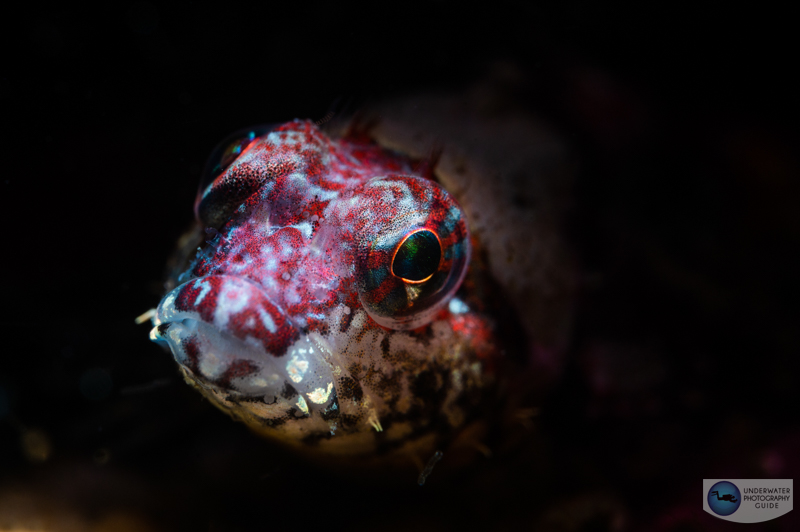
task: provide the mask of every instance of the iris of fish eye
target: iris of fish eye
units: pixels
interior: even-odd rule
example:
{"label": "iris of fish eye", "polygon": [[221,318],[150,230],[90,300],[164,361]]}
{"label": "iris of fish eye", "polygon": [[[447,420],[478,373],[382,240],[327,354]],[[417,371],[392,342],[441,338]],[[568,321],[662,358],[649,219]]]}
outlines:
{"label": "iris of fish eye", "polygon": [[392,261],[392,273],[397,277],[409,282],[423,282],[428,279],[438,270],[442,254],[441,244],[436,234],[428,230],[419,230],[408,235],[398,246]]}

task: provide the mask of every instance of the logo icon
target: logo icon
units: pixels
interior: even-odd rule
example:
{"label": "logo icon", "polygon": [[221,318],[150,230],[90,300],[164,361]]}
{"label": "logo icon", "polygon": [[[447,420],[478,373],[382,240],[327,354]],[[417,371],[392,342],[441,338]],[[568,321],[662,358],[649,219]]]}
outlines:
{"label": "logo icon", "polygon": [[[755,523],[767,521],[778,518],[792,511],[793,507],[793,479],[732,479],[703,479],[702,490],[702,498],[703,510],[718,519],[740,523]],[[701,496],[699,489],[697,495]]]}
{"label": "logo icon", "polygon": [[718,515],[723,516],[727,516],[732,514],[738,510],[741,503],[741,496],[739,488],[731,482],[727,481],[721,481],[714,484],[710,489],[707,496],[708,504],[711,510]]}

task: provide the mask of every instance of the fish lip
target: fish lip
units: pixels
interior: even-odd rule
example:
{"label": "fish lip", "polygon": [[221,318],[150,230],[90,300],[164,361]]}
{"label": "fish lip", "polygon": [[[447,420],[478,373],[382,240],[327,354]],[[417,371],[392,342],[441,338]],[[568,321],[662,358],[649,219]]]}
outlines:
{"label": "fish lip", "polygon": [[[208,393],[223,397],[277,397],[288,383],[309,400],[307,407],[315,411],[327,408],[336,397],[332,392],[336,382],[327,361],[330,351],[310,334],[301,330],[288,320],[280,307],[273,308],[262,287],[255,283],[237,276],[215,276],[211,275],[190,280],[169,292],[160,302],[154,320],[157,341],[167,344],[185,379]],[[223,314],[229,314],[230,326],[220,325],[217,314],[186,305],[208,297],[210,307],[242,305],[237,310],[223,309]],[[227,300],[230,290],[243,292],[236,299]],[[274,329],[270,331],[267,322],[274,319]],[[270,345],[280,346],[281,350],[271,349]],[[283,316],[274,314],[279,309]]]}
{"label": "fish lip", "polygon": [[181,322],[190,328],[238,341],[253,348],[262,349],[266,354],[278,358],[284,355],[289,346],[301,336],[303,332],[288,315],[281,305],[277,304],[261,284],[239,275],[213,274],[194,278],[176,287],[164,296],[158,306],[152,321],[155,329],[150,336],[155,341],[162,341],[172,323]]}
{"label": "fish lip", "polygon": [[[240,283],[247,284],[249,288],[258,290],[260,296],[267,300],[285,316],[289,319],[289,317],[285,310],[267,291],[262,284],[239,274],[233,274],[226,273],[222,274],[209,274],[193,277],[179,284],[170,290],[163,296],[156,309],[151,321],[155,328],[162,324],[176,321],[178,319],[162,318],[162,311],[164,304],[167,299],[189,283],[206,280],[213,277],[223,277],[227,280],[233,280]],[[294,325],[293,320],[289,321]]]}

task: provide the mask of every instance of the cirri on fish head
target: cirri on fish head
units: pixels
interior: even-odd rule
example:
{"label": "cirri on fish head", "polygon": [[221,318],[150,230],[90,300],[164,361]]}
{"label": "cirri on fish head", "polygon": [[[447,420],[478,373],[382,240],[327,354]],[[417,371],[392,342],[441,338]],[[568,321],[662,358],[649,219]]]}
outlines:
{"label": "cirri on fish head", "polygon": [[311,122],[296,120],[276,127],[249,130],[224,143],[212,158],[194,211],[209,238],[157,307],[151,338],[169,347],[185,379],[217,406],[265,436],[322,454],[346,456],[390,456],[413,453],[423,458],[453,438],[479,411],[494,380],[492,366],[498,352],[492,321],[472,306],[468,287],[462,283],[470,265],[471,243],[465,215],[457,201],[433,178],[432,165],[380,147],[360,133],[331,138]]}

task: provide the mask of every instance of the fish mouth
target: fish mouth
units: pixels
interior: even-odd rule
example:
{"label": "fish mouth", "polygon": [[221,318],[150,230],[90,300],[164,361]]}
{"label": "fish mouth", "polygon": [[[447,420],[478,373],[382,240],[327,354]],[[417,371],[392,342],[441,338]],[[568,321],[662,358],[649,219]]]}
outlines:
{"label": "fish mouth", "polygon": [[271,301],[261,286],[241,277],[226,275],[211,275],[191,280],[175,288],[162,299],[152,320],[155,327],[150,338],[169,347],[186,378],[218,395],[246,398],[262,398],[265,404],[273,403],[281,396],[301,394],[298,410],[308,412],[309,403],[322,408],[330,403],[334,381],[325,360],[329,355],[325,347],[294,326],[280,307]]}

